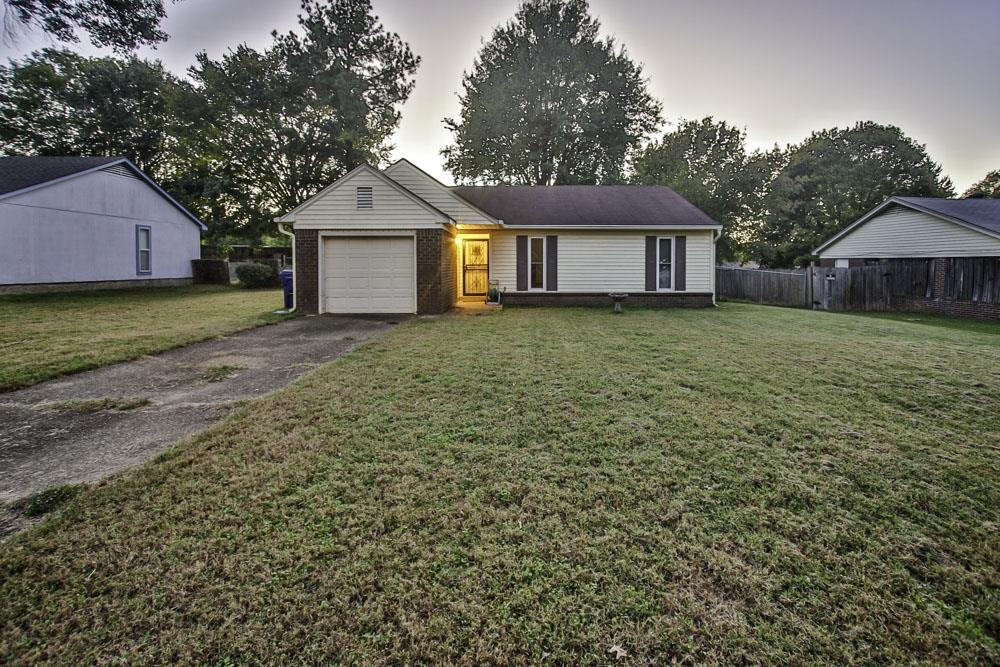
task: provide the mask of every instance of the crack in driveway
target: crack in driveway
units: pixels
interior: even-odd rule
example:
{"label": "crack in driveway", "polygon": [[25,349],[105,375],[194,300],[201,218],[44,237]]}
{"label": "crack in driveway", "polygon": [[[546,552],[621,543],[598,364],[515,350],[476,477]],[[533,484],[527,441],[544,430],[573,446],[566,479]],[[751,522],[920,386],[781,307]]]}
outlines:
{"label": "crack in driveway", "polygon": [[[0,395],[0,507],[62,483],[92,483],[120,470],[142,464],[185,437],[223,420],[240,402],[258,398],[284,386],[305,373],[344,354],[371,337],[389,330],[399,318],[391,319],[323,315],[316,317],[301,317],[127,362],[65,377]],[[105,399],[124,402],[148,398],[149,404],[125,410],[111,408],[90,410],[52,409],[52,404],[81,405]],[[239,365],[225,377],[211,381],[204,380],[205,369]]]}

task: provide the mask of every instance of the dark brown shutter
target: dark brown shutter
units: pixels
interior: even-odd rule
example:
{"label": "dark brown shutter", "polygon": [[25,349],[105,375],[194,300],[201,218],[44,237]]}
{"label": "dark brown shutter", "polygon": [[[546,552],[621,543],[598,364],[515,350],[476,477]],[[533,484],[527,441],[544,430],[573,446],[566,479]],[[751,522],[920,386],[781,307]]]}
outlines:
{"label": "dark brown shutter", "polygon": [[645,285],[646,291],[657,291],[657,237],[653,236],[646,236],[645,279]]}
{"label": "dark brown shutter", "polygon": [[558,291],[557,272],[557,235],[546,236],[546,291]]}
{"label": "dark brown shutter", "polygon": [[528,237],[523,235],[518,235],[516,239],[516,287],[517,291],[527,291],[528,287]]}
{"label": "dark brown shutter", "polygon": [[686,291],[686,236],[676,236],[674,241],[675,245],[674,289],[677,291]]}

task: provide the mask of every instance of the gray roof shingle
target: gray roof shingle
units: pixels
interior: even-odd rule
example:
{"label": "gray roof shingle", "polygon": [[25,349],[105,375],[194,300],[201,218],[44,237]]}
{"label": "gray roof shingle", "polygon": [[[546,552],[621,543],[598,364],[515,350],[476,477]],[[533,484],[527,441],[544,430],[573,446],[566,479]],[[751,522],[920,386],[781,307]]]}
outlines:
{"label": "gray roof shingle", "polygon": [[969,199],[957,199],[910,197],[896,197],[895,199],[966,223],[996,233],[1000,233],[1000,199],[977,198]]}
{"label": "gray roof shingle", "polygon": [[596,226],[677,226],[706,227],[720,224],[668,187],[615,185],[599,186],[568,186],[459,186],[450,188],[454,193],[496,218],[511,226],[574,226],[579,227]]}
{"label": "gray roof shingle", "polygon": [[121,157],[44,156],[32,156],[30,157],[0,157],[0,195],[6,194],[44,183],[90,169],[121,160]]}

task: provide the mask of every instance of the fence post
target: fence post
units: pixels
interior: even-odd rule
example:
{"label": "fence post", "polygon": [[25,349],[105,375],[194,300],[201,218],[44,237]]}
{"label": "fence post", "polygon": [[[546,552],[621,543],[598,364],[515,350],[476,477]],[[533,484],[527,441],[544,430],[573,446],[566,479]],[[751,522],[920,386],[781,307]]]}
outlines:
{"label": "fence post", "polygon": [[815,309],[814,294],[814,275],[815,261],[810,261],[808,269],[806,273],[807,282],[806,295],[807,301],[806,306],[811,309]]}

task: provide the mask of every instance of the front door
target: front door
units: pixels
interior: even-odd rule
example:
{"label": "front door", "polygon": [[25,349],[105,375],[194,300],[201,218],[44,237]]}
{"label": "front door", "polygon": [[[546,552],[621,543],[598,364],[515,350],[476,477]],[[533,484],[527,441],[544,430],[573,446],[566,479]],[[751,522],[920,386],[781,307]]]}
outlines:
{"label": "front door", "polygon": [[485,296],[488,290],[489,278],[488,264],[489,250],[489,241],[485,239],[463,239],[463,296]]}

